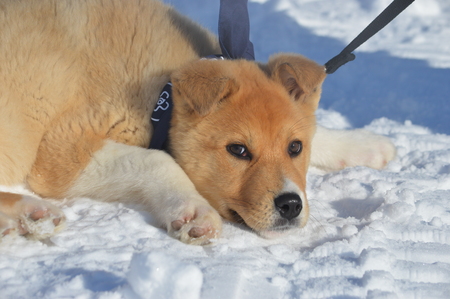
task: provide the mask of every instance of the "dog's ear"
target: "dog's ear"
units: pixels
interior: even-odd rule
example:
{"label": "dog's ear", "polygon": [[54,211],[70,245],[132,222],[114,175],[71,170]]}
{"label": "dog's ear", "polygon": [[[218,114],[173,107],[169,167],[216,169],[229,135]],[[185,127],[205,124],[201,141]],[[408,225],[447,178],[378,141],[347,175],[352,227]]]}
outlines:
{"label": "dog's ear", "polygon": [[317,108],[320,97],[322,83],[326,76],[325,69],[324,67],[300,55],[292,54],[281,54],[271,57],[267,65],[268,71],[272,79],[284,86],[293,100],[300,103],[310,105],[315,109]]}
{"label": "dog's ear", "polygon": [[207,115],[217,107],[219,103],[235,92],[238,88],[236,80],[234,79],[226,61],[214,60],[200,60],[190,64],[173,73],[171,77],[174,101],[176,101],[175,105],[184,105],[184,108],[191,112],[195,112],[201,116]]}

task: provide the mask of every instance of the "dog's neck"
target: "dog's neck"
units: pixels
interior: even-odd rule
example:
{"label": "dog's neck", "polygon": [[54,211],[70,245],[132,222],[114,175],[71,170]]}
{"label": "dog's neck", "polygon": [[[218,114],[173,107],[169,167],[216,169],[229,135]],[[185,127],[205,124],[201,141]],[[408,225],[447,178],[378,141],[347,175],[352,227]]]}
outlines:
{"label": "dog's neck", "polygon": [[[168,152],[168,138],[173,107],[172,92],[172,83],[168,82],[164,87],[160,95],[156,105],[151,116],[151,121],[153,128],[153,133],[151,139],[150,144],[148,148],[151,149],[163,150]],[[215,60],[220,59],[224,59],[223,55],[210,55],[201,59],[210,59]]]}

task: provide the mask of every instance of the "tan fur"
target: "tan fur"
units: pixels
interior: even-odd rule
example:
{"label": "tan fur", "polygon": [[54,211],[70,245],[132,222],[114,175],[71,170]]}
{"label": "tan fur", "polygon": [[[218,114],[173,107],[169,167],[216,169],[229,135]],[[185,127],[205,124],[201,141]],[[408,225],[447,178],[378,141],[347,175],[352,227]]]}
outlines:
{"label": "tan fur", "polygon": [[[148,146],[150,134],[149,117],[162,85],[166,83],[171,72],[185,63],[200,56],[196,49],[173,24],[177,22],[184,25],[184,31],[190,26],[204,35],[204,52],[210,53],[218,51],[213,38],[209,38],[200,27],[195,27],[172,10],[156,1],[116,0],[71,1],[47,0],[42,1],[2,0],[1,6],[5,12],[0,18],[0,27],[4,28],[0,45],[0,81],[2,85],[0,131],[2,142],[0,149],[0,184],[16,184],[28,179],[37,192],[45,196],[61,197],[71,181],[77,176],[77,172],[85,166],[90,154],[101,146],[101,140],[106,138],[131,145]],[[59,168],[67,170],[51,174],[37,165],[29,175],[35,160],[44,168],[55,170]],[[52,177],[43,182],[39,175]],[[71,149],[75,145],[80,149]]]}
{"label": "tan fur", "polygon": [[[167,229],[171,235],[185,242],[199,244],[220,234],[221,222],[216,210],[227,219],[241,221],[260,233],[297,226],[304,226],[308,217],[308,204],[305,196],[306,178],[315,127],[314,113],[319,103],[321,85],[325,77],[323,67],[299,55],[277,55],[265,65],[244,61],[200,61],[200,57],[221,52],[216,38],[202,28],[156,0],[0,0],[0,185],[27,184],[31,190],[42,197],[59,198],[85,196],[107,201],[115,200],[142,205],[144,209],[153,213],[159,224]],[[0,236],[20,227],[23,231],[43,236],[50,235],[33,229],[32,221],[51,219],[56,231],[65,218],[56,207],[31,199],[0,193]],[[150,116],[163,86],[170,78],[173,82],[175,107],[170,134],[170,156],[162,152],[146,150],[152,134]],[[302,214],[286,224],[273,204],[274,198],[286,192],[299,193],[303,206]],[[236,143],[245,145],[253,155],[251,160],[238,159],[227,152],[227,146]],[[293,141],[301,141],[304,149],[298,157],[289,157],[288,146]],[[18,213],[5,208],[15,201],[19,203],[21,219],[27,226],[19,226]],[[348,157],[341,154],[331,160],[318,156],[329,164]]]}

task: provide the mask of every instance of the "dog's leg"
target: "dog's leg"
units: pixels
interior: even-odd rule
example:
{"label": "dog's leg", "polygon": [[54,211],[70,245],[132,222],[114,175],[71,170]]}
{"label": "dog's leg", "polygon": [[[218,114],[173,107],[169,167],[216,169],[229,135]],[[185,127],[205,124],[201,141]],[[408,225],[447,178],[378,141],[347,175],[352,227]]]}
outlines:
{"label": "dog's leg", "polygon": [[22,235],[27,234],[34,238],[39,239],[45,238],[52,235],[63,227],[65,222],[65,218],[63,212],[58,208],[48,202],[29,196],[10,193],[0,192],[0,237],[10,234],[16,233]]}
{"label": "dog's leg", "polygon": [[218,236],[221,230],[221,217],[196,190],[193,184],[178,164],[167,154],[161,151],[144,149],[139,147],[125,145],[111,141],[106,141],[104,146],[93,155],[91,161],[69,190],[67,196],[72,197],[86,196],[97,199],[108,201],[118,201],[135,205],[139,204],[155,218],[158,223],[167,229],[170,235],[184,242],[194,244],[203,244]]}
{"label": "dog's leg", "polygon": [[342,169],[346,167],[361,166],[365,166],[377,169],[385,167],[387,163],[395,157],[396,151],[395,147],[387,137],[381,136],[362,129],[352,130],[334,130],[328,129],[318,126],[312,143],[311,160],[310,165],[326,171],[334,171]]}

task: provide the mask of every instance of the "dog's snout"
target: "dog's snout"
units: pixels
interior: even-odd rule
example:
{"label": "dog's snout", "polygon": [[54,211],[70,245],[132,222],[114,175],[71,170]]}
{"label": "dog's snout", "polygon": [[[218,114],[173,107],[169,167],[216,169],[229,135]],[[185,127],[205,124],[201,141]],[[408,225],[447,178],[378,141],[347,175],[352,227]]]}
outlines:
{"label": "dog's snout", "polygon": [[298,216],[303,208],[301,199],[299,195],[295,193],[285,193],[275,198],[274,203],[275,201],[275,206],[278,211],[282,217],[288,220],[290,220]]}

